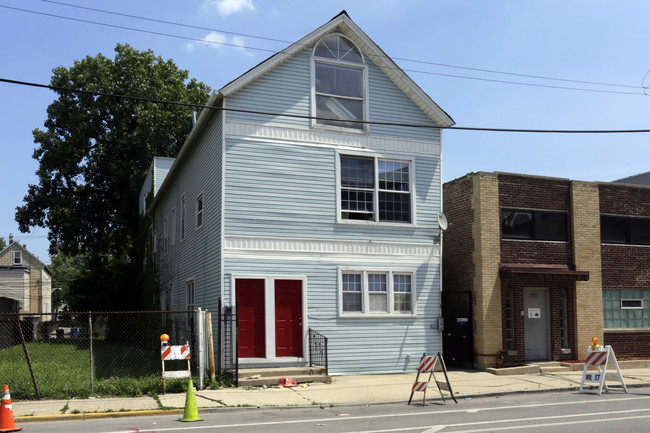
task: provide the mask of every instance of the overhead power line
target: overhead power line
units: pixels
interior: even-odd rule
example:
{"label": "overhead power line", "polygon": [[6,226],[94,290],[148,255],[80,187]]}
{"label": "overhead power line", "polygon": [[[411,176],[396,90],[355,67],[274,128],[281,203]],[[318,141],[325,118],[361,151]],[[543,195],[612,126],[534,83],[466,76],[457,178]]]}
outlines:
{"label": "overhead power line", "polygon": [[[100,9],[57,1],[51,0],[41,0],[42,2],[74,8],[140,20],[188,28],[239,36],[249,38],[282,43],[291,44],[296,43],[291,41],[229,31],[164,20]],[[547,80],[560,81],[573,83],[626,88],[637,89],[641,86],[579,80],[539,75],[527,74],[495,70],[491,69],[472,67],[448,64],[436,62],[396,57],[392,57],[393,60],[397,60],[442,67],[460,69],[481,72]],[[423,71],[415,71],[413,72],[427,73]]]}
{"label": "overhead power line", "polygon": [[[589,81],[568,79],[538,75],[499,71],[490,69],[460,66],[421,60],[394,57],[391,59],[435,66],[460,69],[488,73],[506,75],[568,83],[638,89],[638,92],[630,92],[611,90],[561,86],[539,84],[486,78],[408,69],[401,69],[406,72],[478,81],[543,88],[589,92],[646,96],[643,88],[639,86]],[[78,22],[136,32],[225,46],[272,53],[282,52],[283,50],[268,49],[200,38],[136,28],[71,17],[26,9],[0,5],[3,8],[29,13]],[[269,41],[292,44],[295,42],[204,27],[110,11],[71,4],[50,0],[41,0],[44,2],[102,13],[159,23],[209,31]]]}
{"label": "overhead power line", "polygon": [[[2,78],[0,78],[0,82],[12,84],[42,88],[60,92],[67,92],[92,95],[95,96],[134,100],[153,103],[207,109],[220,111],[293,118],[313,120],[326,120],[330,121],[334,119],[314,116],[290,114],[274,112],[217,107],[206,105],[189,103],[177,101],[171,101],[127,95],[123,95],[76,89]],[[648,133],[650,129],[603,130],[579,130],[545,129],[501,128],[477,127],[465,127],[457,126],[443,127],[419,124],[387,122],[352,120],[345,119],[345,123],[350,123],[418,128],[496,132],[544,133],[593,134]]]}

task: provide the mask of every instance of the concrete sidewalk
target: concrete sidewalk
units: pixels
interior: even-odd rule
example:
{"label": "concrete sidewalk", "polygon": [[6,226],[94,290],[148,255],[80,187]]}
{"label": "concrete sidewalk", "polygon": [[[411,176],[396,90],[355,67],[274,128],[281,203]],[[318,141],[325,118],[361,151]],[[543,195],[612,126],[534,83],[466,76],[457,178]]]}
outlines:
{"label": "concrete sidewalk", "polygon": [[[391,402],[407,403],[416,374],[403,374],[346,376],[334,376],[331,384],[316,383],[290,388],[275,387],[246,389],[236,388],[196,391],[196,398],[198,409],[234,407],[289,406],[372,404]],[[14,416],[17,424],[24,422],[75,418],[84,419],[100,417],[132,416],[142,414],[171,413],[175,410],[180,411],[184,408],[186,394],[159,395],[157,400],[151,397],[123,398],[96,398],[76,400],[13,401]],[[455,370],[448,373],[454,394],[459,402],[465,399],[514,393],[527,392],[579,390],[582,371],[512,375],[496,375],[486,372],[470,370]],[[650,385],[650,368],[622,369],[625,384],[629,387]],[[432,380],[427,395],[427,402],[441,402],[441,396]],[[412,404],[422,404],[422,393],[415,393]],[[438,380],[445,380],[441,371],[435,375]],[[447,404],[454,404],[449,395],[445,393]],[[612,386],[617,383],[608,381]]]}

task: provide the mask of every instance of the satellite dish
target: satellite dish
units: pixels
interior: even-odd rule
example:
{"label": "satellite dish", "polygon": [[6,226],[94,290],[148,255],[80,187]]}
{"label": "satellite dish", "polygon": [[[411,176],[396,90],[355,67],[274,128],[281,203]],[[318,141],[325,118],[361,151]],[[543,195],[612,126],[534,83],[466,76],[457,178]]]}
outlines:
{"label": "satellite dish", "polygon": [[447,218],[444,214],[445,213],[440,212],[438,215],[438,224],[441,230],[444,231],[447,229],[449,224]]}

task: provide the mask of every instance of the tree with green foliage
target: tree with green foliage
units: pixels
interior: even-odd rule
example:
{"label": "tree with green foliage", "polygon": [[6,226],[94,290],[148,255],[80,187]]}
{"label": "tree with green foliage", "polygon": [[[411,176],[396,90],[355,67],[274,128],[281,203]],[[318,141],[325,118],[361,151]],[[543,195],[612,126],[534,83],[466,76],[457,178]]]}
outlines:
{"label": "tree with green foliage", "polygon": [[0,250],[3,250],[7,246],[6,242],[3,237],[0,237]]}
{"label": "tree with green foliage", "polygon": [[39,184],[30,186],[23,205],[17,208],[16,217],[20,230],[24,232],[35,226],[49,228],[50,254],[59,251],[69,256],[83,255],[83,270],[70,284],[76,291],[79,309],[121,309],[137,307],[137,282],[142,279],[138,272],[142,267],[141,247],[137,242],[139,220],[138,209],[139,192],[153,156],[175,157],[191,128],[191,111],[189,107],[158,102],[169,101],[200,105],[207,101],[210,89],[205,84],[189,78],[188,71],[179,69],[172,61],[155,56],[152,51],[139,51],[127,45],[117,44],[114,60],[100,54],[77,61],[70,68],[60,67],[54,69],[51,85],[59,97],[48,107],[44,130],[36,129],[33,133],[37,147],[32,156],[40,163],[37,173]]}

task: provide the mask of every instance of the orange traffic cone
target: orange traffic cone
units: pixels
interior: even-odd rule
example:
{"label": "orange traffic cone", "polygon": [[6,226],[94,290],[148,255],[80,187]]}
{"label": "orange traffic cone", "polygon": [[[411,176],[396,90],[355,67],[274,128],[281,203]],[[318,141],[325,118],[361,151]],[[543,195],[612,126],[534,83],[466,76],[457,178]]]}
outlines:
{"label": "orange traffic cone", "polygon": [[12,405],[8,385],[4,385],[3,389],[2,398],[0,404],[0,432],[13,432],[22,430],[22,428],[16,427],[14,421]]}

